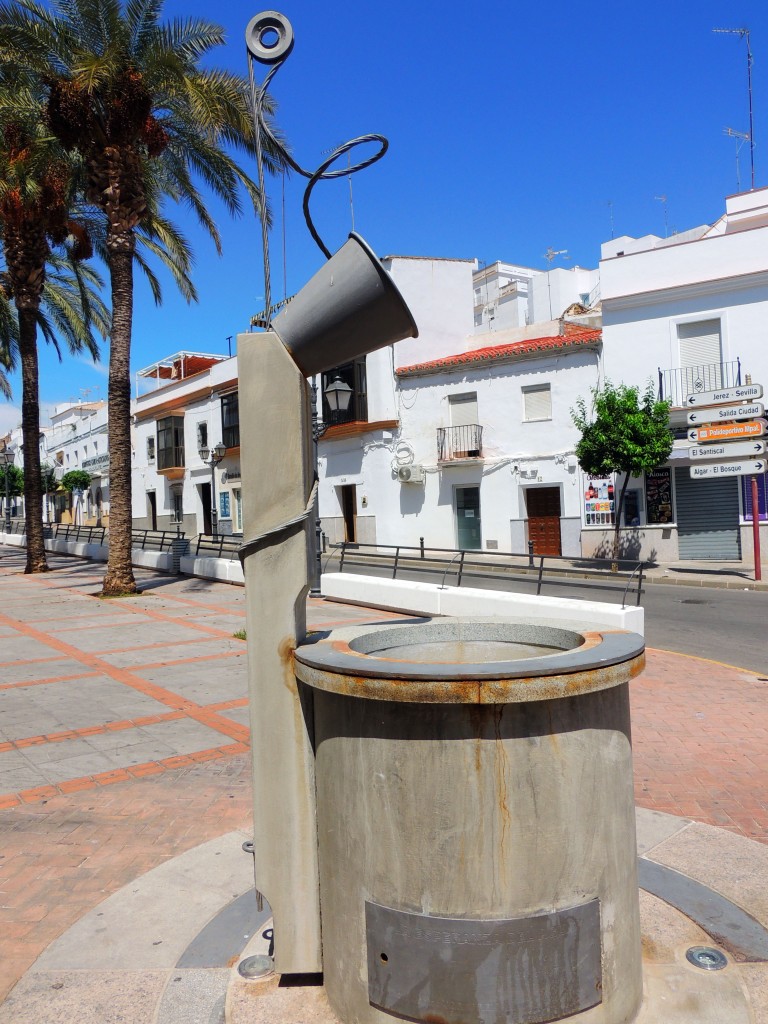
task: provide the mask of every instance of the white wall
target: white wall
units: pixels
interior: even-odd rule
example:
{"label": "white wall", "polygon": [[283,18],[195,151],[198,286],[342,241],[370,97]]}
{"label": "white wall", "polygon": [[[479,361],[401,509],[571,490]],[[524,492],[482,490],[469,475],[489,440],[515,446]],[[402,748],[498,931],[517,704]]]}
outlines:
{"label": "white wall", "polygon": [[[324,443],[321,467],[320,502],[323,521],[332,540],[341,540],[335,525],[327,522],[341,517],[340,487],[355,484],[359,516],[374,517],[376,543],[418,545],[421,536],[429,546],[456,548],[455,487],[480,486],[483,548],[520,549],[520,532],[512,524],[527,517],[524,492],[530,487],[553,486],[560,489],[562,517],[581,517],[581,481],[569,456],[579,436],[569,415],[578,397],[588,395],[598,376],[598,352],[581,350],[566,354],[398,379],[399,434],[390,431]],[[448,396],[466,392],[477,392],[479,422],[483,427],[483,459],[437,465],[437,428],[450,425]],[[552,419],[540,422],[524,422],[522,386],[550,382],[552,391]],[[401,484],[395,476],[398,463],[410,460],[426,468],[426,484]]]}

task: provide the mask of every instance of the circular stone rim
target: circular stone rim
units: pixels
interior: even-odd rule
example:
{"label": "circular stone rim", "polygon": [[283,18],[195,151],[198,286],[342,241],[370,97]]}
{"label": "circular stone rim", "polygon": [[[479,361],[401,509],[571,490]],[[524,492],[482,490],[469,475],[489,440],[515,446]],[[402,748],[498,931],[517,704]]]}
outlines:
{"label": "circular stone rim", "polygon": [[[295,652],[296,660],[309,667],[350,675],[421,680],[443,679],[448,680],[524,678],[598,669],[626,661],[641,654],[645,648],[644,637],[628,631],[590,631],[578,632],[550,626],[504,620],[446,618],[405,625],[401,623],[376,629],[368,625],[353,630],[333,631],[315,642],[298,646]],[[373,645],[380,637],[395,633],[391,646],[399,644],[404,633],[410,633],[415,643],[434,642],[427,638],[436,635],[445,637],[450,628],[470,634],[465,637],[453,635],[452,640],[477,640],[479,632],[484,632],[489,640],[508,642],[535,643],[560,650],[540,656],[507,661],[497,660],[485,663],[419,662],[388,658],[374,649],[368,652],[361,648]]]}

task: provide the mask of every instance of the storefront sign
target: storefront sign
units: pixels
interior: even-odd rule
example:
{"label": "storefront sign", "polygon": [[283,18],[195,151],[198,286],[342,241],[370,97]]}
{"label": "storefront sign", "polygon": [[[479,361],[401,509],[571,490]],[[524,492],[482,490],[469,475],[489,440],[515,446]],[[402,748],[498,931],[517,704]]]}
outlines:
{"label": "storefront sign", "polygon": [[670,467],[661,467],[645,475],[646,491],[646,520],[648,524],[659,525],[670,524],[673,520],[671,473]]}
{"label": "storefront sign", "polygon": [[109,465],[109,454],[104,454],[83,460],[82,465],[82,469],[91,473],[99,473],[103,471],[108,471]]}
{"label": "storefront sign", "polygon": [[589,526],[604,525],[613,525],[615,521],[615,490],[612,478],[590,478],[585,491],[585,525]]}

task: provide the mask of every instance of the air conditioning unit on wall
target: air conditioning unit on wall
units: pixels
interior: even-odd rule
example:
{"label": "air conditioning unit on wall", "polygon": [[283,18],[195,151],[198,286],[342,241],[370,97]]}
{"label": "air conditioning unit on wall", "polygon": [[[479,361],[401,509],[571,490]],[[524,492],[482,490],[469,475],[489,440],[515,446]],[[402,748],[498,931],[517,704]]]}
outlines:
{"label": "air conditioning unit on wall", "polygon": [[423,484],[425,481],[425,471],[423,466],[419,465],[409,465],[399,467],[397,471],[398,480],[402,483],[416,483]]}

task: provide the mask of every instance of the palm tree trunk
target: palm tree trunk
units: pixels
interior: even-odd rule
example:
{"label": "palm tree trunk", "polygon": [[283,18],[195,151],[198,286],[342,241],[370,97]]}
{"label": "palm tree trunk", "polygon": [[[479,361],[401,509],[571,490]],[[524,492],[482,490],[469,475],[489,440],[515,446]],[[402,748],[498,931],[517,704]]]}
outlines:
{"label": "palm tree trunk", "polygon": [[131,485],[132,460],[130,422],[130,351],[132,327],[134,234],[129,231],[110,231],[107,242],[111,283],[112,317],[108,387],[109,477],[110,483],[109,538],[108,566],[103,585],[103,596],[119,596],[138,592],[132,569],[131,554],[132,512]]}
{"label": "palm tree trunk", "polygon": [[40,435],[39,418],[39,388],[37,338],[37,317],[35,309],[23,306],[18,309],[19,329],[19,349],[22,378],[22,423],[24,466],[24,488],[27,552],[25,573],[36,573],[48,571],[44,545],[42,513],[42,489],[39,439]]}

